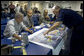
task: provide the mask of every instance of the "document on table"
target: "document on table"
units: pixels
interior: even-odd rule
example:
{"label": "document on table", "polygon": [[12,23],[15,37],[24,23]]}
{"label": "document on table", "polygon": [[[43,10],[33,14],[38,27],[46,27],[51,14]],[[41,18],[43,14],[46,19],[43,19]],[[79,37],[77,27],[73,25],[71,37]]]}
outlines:
{"label": "document on table", "polygon": [[42,34],[49,29],[45,28],[43,28],[43,29],[36,32],[28,36],[28,39],[31,40],[35,41],[36,42],[40,42],[42,40],[46,39],[44,35]]}
{"label": "document on table", "polygon": [[42,23],[38,26],[33,27],[36,29],[39,29],[45,26],[50,27],[52,26],[50,24],[46,24]]}
{"label": "document on table", "polygon": [[40,26],[35,26],[35,29],[40,29],[42,27]]}
{"label": "document on table", "polygon": [[59,37],[55,35],[48,35],[46,36],[51,36],[51,38],[45,38],[47,37],[43,35],[44,32],[50,29],[47,28],[44,28],[42,29],[37,32],[35,32],[35,33],[28,36],[30,42],[32,42],[39,45],[43,46],[47,48],[54,49],[55,48],[57,39],[59,39]]}

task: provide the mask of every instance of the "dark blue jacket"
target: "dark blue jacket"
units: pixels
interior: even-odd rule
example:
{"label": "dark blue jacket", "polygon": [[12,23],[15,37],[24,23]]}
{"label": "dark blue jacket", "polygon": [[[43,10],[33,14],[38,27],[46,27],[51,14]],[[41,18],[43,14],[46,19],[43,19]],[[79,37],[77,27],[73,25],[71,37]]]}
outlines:
{"label": "dark blue jacket", "polygon": [[3,12],[1,17],[4,18],[8,19],[6,18],[11,16],[10,15],[9,13],[5,13]]}
{"label": "dark blue jacket", "polygon": [[63,24],[67,26],[69,28],[74,27],[75,28],[80,25],[83,24],[83,19],[81,15],[80,15],[76,12],[72,10],[68,9],[61,9],[57,20],[56,18],[56,21],[63,21]]}

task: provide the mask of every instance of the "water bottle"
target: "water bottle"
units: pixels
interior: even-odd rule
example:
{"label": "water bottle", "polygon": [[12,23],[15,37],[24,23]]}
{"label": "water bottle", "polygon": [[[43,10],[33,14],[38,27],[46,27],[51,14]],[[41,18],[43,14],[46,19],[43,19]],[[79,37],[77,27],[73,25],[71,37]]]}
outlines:
{"label": "water bottle", "polygon": [[21,34],[22,42],[23,44],[21,45],[26,46],[28,43],[29,45],[28,34],[27,32],[26,32],[22,32]]}
{"label": "water bottle", "polygon": [[26,46],[26,44],[22,42],[22,44],[21,42],[22,47]]}
{"label": "water bottle", "polygon": [[12,39],[12,44],[14,44],[16,40],[13,36]]}

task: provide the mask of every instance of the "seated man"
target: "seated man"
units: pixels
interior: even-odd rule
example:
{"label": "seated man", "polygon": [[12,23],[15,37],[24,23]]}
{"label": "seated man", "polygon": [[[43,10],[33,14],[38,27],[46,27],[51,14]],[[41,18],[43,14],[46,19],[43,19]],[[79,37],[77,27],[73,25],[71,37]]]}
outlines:
{"label": "seated man", "polygon": [[23,22],[26,27],[31,28],[34,24],[34,23],[32,19],[32,10],[28,10],[27,13],[28,14],[24,17]]}
{"label": "seated man", "polygon": [[23,28],[24,30],[29,32],[32,33],[32,31],[27,28],[23,23],[22,20],[23,22],[23,14],[19,13],[16,13],[15,15],[15,19],[13,19],[8,22],[4,32],[4,36],[8,37],[12,37],[11,36],[19,40],[21,40],[21,37],[18,36],[18,32],[19,34]]}
{"label": "seated man", "polygon": [[50,17],[48,15],[48,10],[46,8],[43,13],[42,19],[41,19],[43,23],[47,23],[50,22]]}
{"label": "seated man", "polygon": [[32,18],[34,22],[34,26],[40,25],[41,24],[40,20],[41,22],[41,12],[37,9],[39,8],[34,7],[33,10],[33,18]]}
{"label": "seated man", "polygon": [[32,17],[33,23],[34,21],[34,26],[36,26],[40,24],[40,15],[36,14],[35,13]]}

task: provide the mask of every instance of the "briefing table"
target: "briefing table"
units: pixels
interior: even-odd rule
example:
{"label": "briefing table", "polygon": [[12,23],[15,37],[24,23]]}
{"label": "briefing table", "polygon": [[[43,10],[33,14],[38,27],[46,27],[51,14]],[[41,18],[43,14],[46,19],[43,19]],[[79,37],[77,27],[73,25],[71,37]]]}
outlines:
{"label": "briefing table", "polygon": [[[68,37],[67,36],[67,28],[64,35],[65,36],[61,37],[63,38],[58,41],[57,40],[56,47],[55,49],[51,49],[37,44],[30,42],[29,43],[25,48],[27,55],[59,55],[59,53],[63,46],[64,42],[64,38]],[[22,48],[17,48],[13,50],[11,54],[14,55],[23,55],[23,53],[21,49]],[[12,44],[12,40],[5,38],[1,40],[1,44],[6,44],[11,45]],[[14,46],[21,46],[21,41],[16,41],[14,44]],[[44,28],[47,28],[47,26],[45,26],[43,27],[38,29],[34,31],[34,29],[29,29],[32,30],[35,32],[36,32]],[[30,35],[30,33],[27,34]]]}

